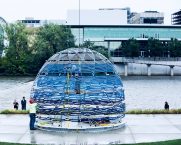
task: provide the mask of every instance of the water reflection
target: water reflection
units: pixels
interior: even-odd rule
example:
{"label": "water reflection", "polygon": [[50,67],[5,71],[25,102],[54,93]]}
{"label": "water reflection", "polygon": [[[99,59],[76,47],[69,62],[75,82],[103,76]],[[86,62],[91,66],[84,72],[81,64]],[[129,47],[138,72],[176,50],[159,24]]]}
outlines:
{"label": "water reflection", "polygon": [[37,144],[36,135],[35,131],[30,131],[30,143],[33,144]]}
{"label": "water reflection", "polygon": [[31,143],[34,143],[41,144],[43,139],[43,141],[44,143],[49,144],[88,144],[118,144],[125,143],[129,142],[129,143],[133,142],[134,144],[134,140],[130,133],[129,129],[127,127],[123,127],[123,128],[117,130],[104,132],[95,133],[79,132],[57,132],[43,131],[37,130],[30,133]]}

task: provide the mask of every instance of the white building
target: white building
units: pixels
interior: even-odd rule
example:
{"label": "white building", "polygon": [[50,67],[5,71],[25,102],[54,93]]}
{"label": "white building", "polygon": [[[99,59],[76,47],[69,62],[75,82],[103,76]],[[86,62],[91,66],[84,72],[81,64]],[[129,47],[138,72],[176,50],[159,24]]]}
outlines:
{"label": "white building", "polygon": [[79,13],[79,10],[70,10],[68,11],[67,20],[67,24],[70,25],[79,25],[79,14],[80,14],[80,25],[122,25],[127,24],[127,10],[119,9],[102,9],[98,10],[80,10],[80,13]]}
{"label": "white building", "polygon": [[146,12],[139,13],[135,13],[133,17],[131,17],[130,22],[132,24],[164,24],[164,14],[156,11],[144,11]]}
{"label": "white building", "polygon": [[45,20],[35,19],[31,17],[27,17],[29,18],[25,18],[24,20],[18,20],[20,21],[26,25],[28,27],[38,27],[42,26],[46,24],[50,24],[53,23],[51,24],[65,25],[66,24],[66,20],[58,20],[60,19],[54,20]]}

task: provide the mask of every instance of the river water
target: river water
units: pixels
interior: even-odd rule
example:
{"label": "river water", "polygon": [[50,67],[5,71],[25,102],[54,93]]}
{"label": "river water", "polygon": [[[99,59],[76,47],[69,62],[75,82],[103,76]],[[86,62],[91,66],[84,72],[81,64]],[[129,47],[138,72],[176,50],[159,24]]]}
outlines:
{"label": "river water", "polygon": [[[125,101],[127,110],[138,109],[163,109],[164,103],[166,101],[168,101],[170,108],[181,108],[181,77],[179,76],[170,77],[168,76],[153,76],[149,77],[145,76],[127,76],[129,77],[124,77],[122,78],[124,87],[125,89],[125,96],[126,100]],[[31,87],[32,87],[34,78],[32,77],[0,77],[0,110],[7,109],[12,109],[13,107],[13,101],[16,99],[19,103],[23,96],[24,96],[28,99],[30,95]]]}

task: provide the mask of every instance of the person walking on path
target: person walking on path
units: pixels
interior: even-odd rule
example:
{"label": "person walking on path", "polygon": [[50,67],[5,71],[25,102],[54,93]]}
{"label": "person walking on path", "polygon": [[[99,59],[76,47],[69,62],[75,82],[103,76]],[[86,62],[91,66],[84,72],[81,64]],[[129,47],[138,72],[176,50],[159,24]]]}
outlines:
{"label": "person walking on path", "polygon": [[21,101],[22,110],[26,110],[26,101],[24,96],[23,99]]}
{"label": "person walking on path", "polygon": [[164,107],[165,110],[169,110],[169,105],[167,101],[166,100]]}
{"label": "person walking on path", "polygon": [[29,112],[30,120],[30,125],[29,123],[30,130],[36,130],[34,124],[35,124],[36,116],[37,104],[34,99],[31,98],[29,102],[30,104]]}
{"label": "person walking on path", "polygon": [[15,111],[16,110],[18,110],[19,103],[16,101],[16,98],[13,103]]}

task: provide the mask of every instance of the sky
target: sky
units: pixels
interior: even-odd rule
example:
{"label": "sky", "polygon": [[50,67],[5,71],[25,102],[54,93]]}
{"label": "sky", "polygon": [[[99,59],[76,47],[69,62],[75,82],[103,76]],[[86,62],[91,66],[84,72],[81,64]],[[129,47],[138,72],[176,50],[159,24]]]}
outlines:
{"label": "sky", "polygon": [[[26,19],[24,18],[27,17],[32,17],[35,19],[66,19],[67,15],[67,10],[74,9],[78,9],[79,7],[79,0],[0,0],[0,16],[4,18],[7,22],[12,22],[16,20]],[[171,24],[171,14],[181,9],[181,0],[80,0],[80,9],[89,9],[110,8],[117,8],[130,7],[132,12],[142,12],[146,10],[155,10],[161,12],[163,12],[165,17],[165,24]]]}

